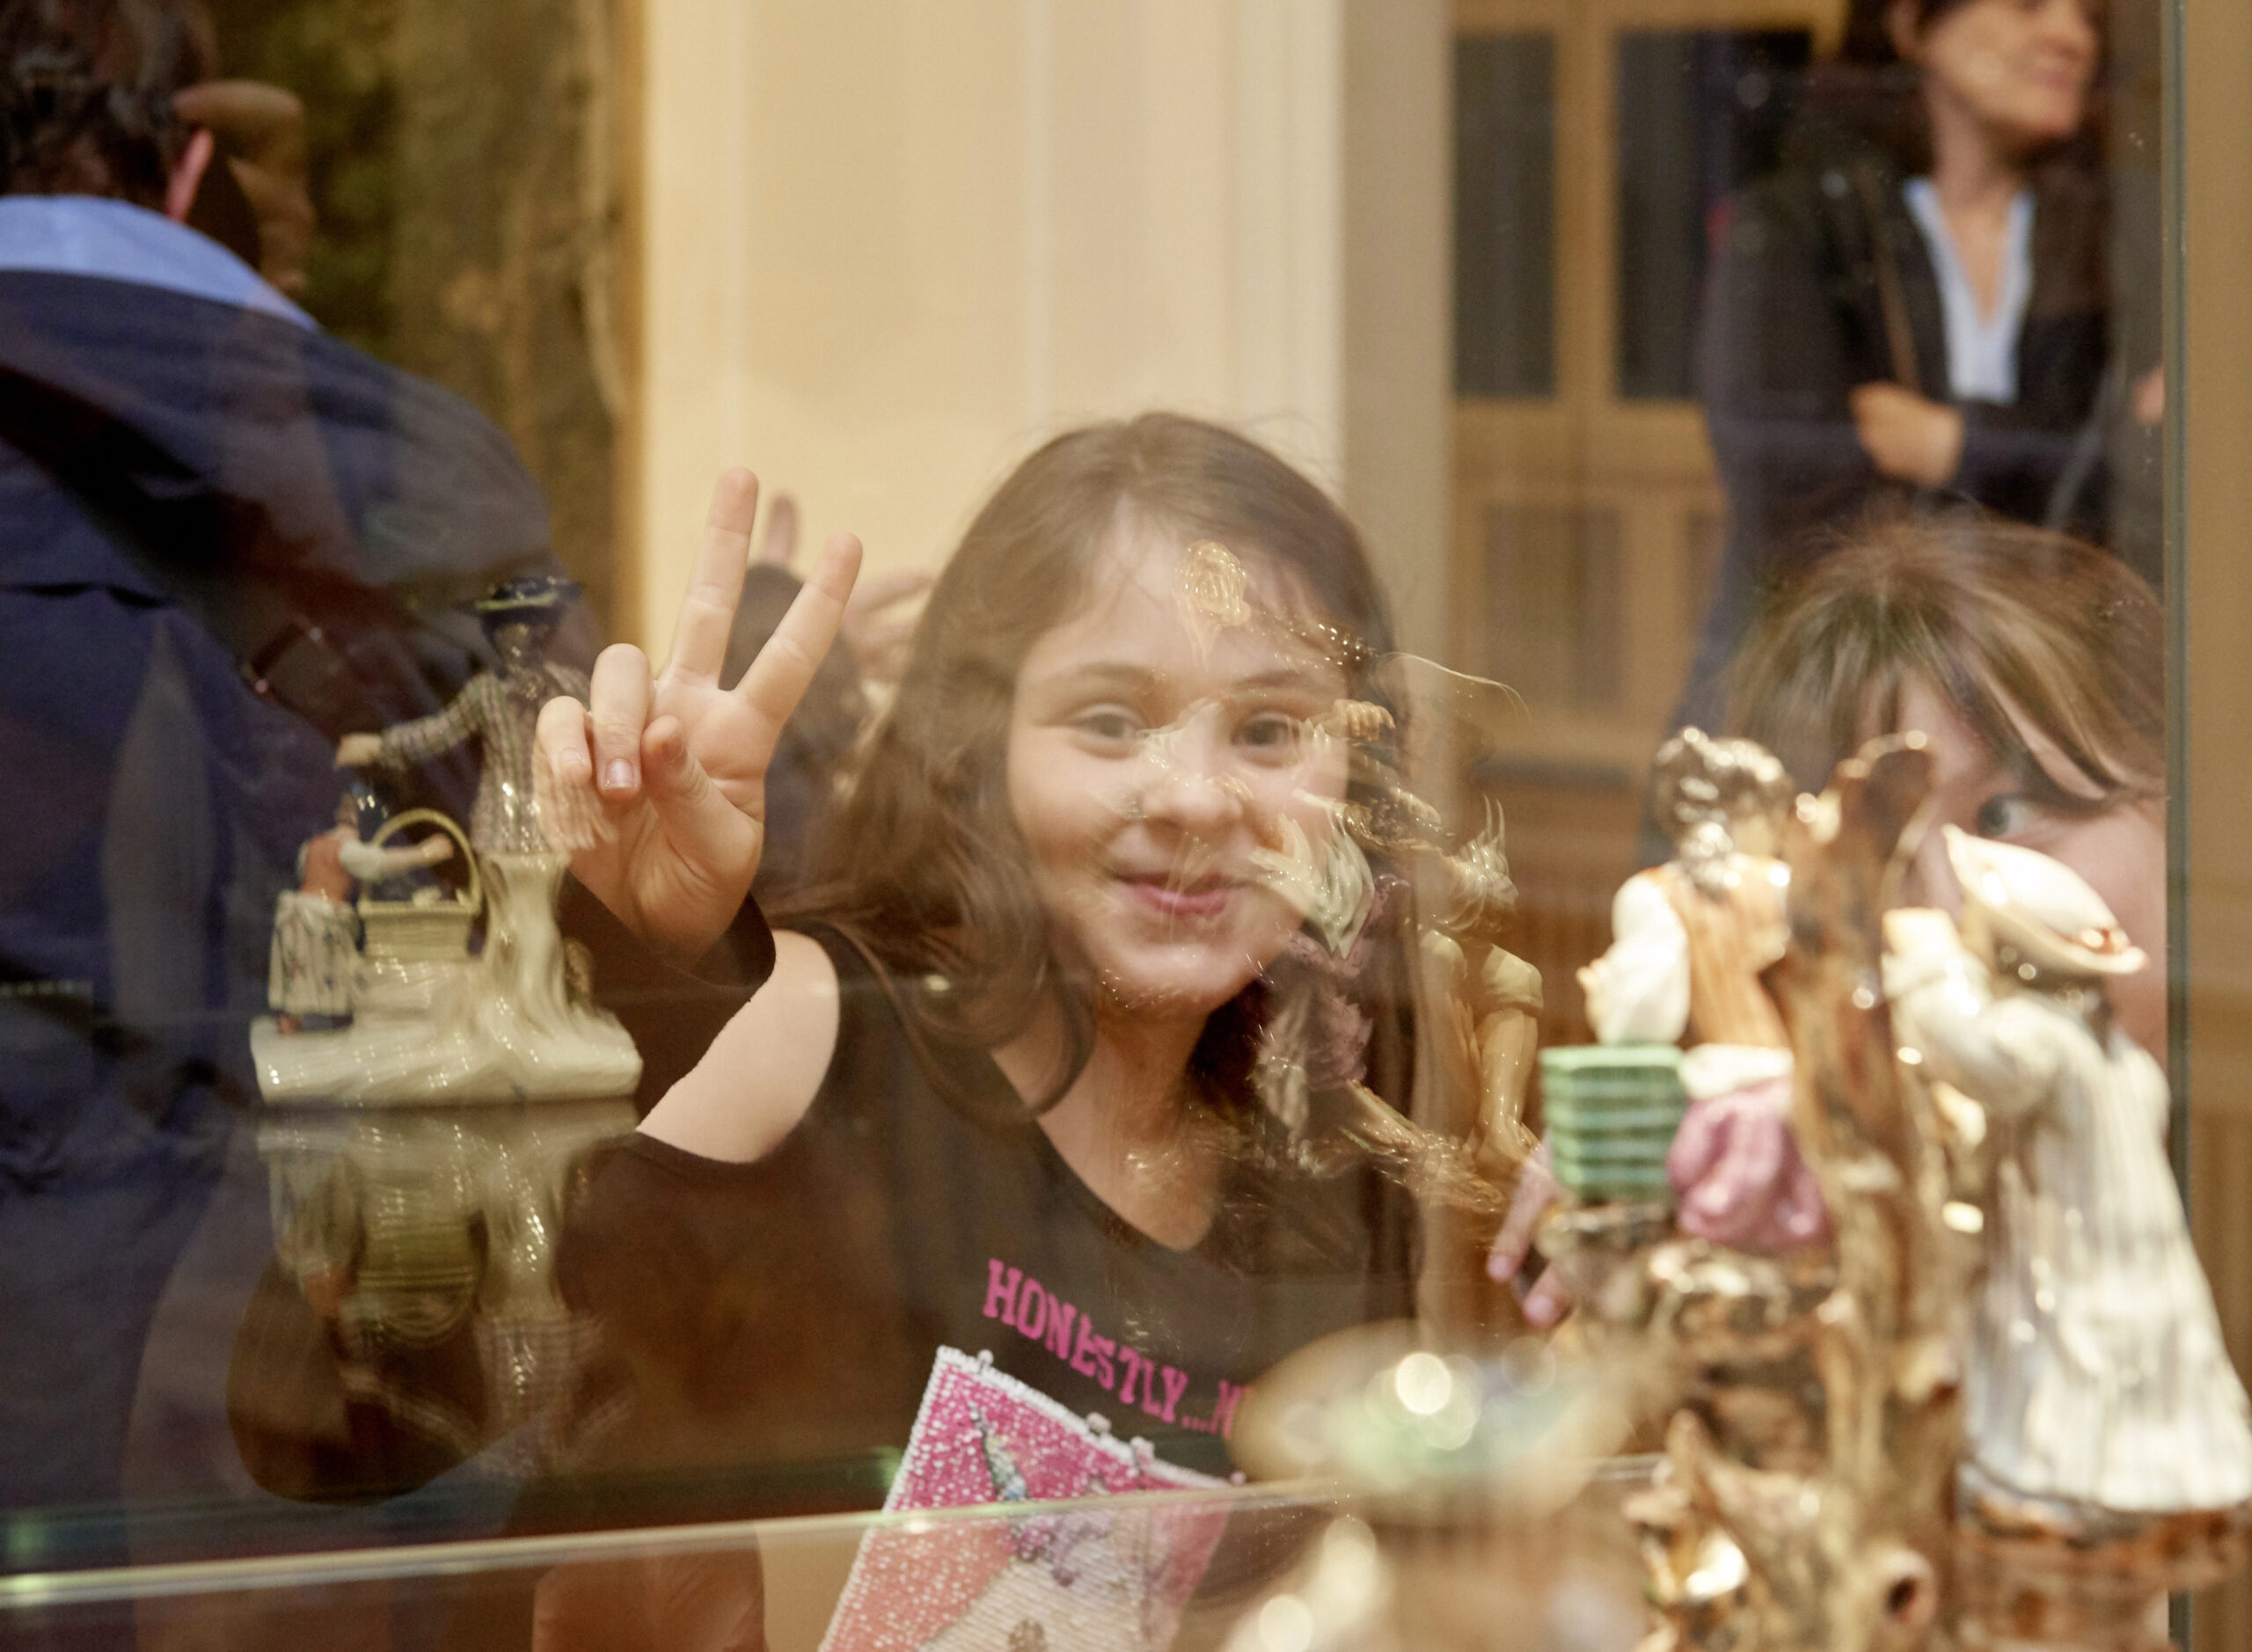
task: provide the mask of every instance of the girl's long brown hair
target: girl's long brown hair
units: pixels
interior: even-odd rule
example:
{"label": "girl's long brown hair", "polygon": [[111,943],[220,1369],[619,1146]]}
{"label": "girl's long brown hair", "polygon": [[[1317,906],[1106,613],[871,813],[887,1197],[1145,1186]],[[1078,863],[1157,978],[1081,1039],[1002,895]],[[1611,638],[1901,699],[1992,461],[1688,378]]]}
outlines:
{"label": "girl's long brown hair", "polygon": [[[1751,632],[1731,677],[1730,729],[1768,747],[1807,789],[1824,785],[1832,767],[1872,735],[1898,731],[1902,691],[1912,678],[1928,682],[2002,761],[2039,788],[2044,777],[2014,713],[2048,736],[2100,793],[2097,809],[2162,796],[2166,779],[2165,625],[2152,590],[2113,555],[2066,537],[1970,510],[1934,519],[1888,520],[1863,527],[1780,597]],[[2062,792],[2044,800],[2063,808],[2092,805]]]}
{"label": "girl's long brown hair", "polygon": [[[1005,749],[1017,672],[1035,640],[1074,613],[1123,523],[1162,523],[1187,543],[1209,538],[1278,567],[1336,639],[1356,694],[1366,663],[1393,647],[1386,606],[1356,530],[1320,488],[1258,443],[1216,424],[1176,414],[1154,413],[1080,429],[1054,439],[1025,460],[980,510],[934,586],[893,705],[860,751],[841,794],[815,830],[807,888],[777,911],[778,921],[824,922],[847,936],[900,987],[911,1019],[992,1048],[1023,1032],[1044,1001],[1064,1009],[1074,1043],[1062,1092],[1092,1046],[1087,993],[1047,924],[1009,800]],[[1210,1025],[1199,1064],[1232,1069],[1248,1061],[1247,1029],[1224,1014]]]}

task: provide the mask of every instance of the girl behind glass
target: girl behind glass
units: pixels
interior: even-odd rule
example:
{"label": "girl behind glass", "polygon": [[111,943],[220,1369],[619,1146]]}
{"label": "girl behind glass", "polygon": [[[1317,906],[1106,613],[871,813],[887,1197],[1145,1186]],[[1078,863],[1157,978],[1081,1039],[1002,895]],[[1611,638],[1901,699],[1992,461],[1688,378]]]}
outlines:
{"label": "girl behind glass", "polygon": [[[1389,646],[1387,618],[1356,534],[1321,492],[1253,442],[1200,421],[1155,415],[1062,436],[1025,462],[979,514],[935,587],[897,695],[816,837],[811,888],[786,912],[772,976],[603,1173],[570,1232],[566,1289],[601,1322],[612,1356],[589,1402],[624,1419],[587,1436],[589,1466],[746,1468],[728,1495],[767,1509],[877,1500],[849,1466],[903,1444],[937,1346],[991,1352],[999,1370],[1185,1464],[1221,1470],[1238,1395],[1279,1356],[1332,1329],[1410,1310],[1408,1204],[1325,1127],[1325,1109],[1351,1078],[1404,1102],[1408,1076],[1403,891],[1378,861],[1362,939],[1323,954],[1271,875],[1277,854],[1320,866],[1350,805],[1370,806],[1343,725],[1368,732],[1369,669]],[[605,719],[630,707],[662,747],[663,690],[605,660],[586,729],[557,728],[557,772],[591,776]],[[1296,1061],[1308,1075],[1310,1117],[1284,1123],[1261,1105],[1253,1071],[1263,1057]],[[784,1463],[848,1466],[761,1498],[756,1473]],[[1292,994],[1316,999],[1297,1047],[1267,1036]],[[605,793],[624,842],[646,827],[646,802]],[[606,851],[581,858],[599,893]],[[613,879],[607,897],[631,916],[631,891]]]}

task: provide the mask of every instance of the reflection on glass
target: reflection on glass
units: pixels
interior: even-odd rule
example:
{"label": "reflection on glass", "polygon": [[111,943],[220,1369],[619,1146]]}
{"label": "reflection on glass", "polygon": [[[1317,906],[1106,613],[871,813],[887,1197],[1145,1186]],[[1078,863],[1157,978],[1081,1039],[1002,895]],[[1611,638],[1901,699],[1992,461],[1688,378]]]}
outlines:
{"label": "reflection on glass", "polygon": [[2105,187],[2091,126],[2102,60],[2102,34],[2077,0],[2022,8],[1976,0],[1893,14],[1874,3],[1855,5],[1841,58],[1810,77],[1778,165],[1737,194],[1725,219],[1705,303],[1700,391],[1731,516],[1729,543],[1679,722],[1721,723],[1729,661],[1765,599],[1875,515],[1919,513],[1963,503],[2102,542],[2112,450],[2131,428],[2155,423],[2162,395],[2153,362],[2132,362],[2112,349],[2105,248]]}
{"label": "reflection on glass", "polygon": [[[1894,805],[1914,767],[1939,824],[2055,856],[2147,955],[2166,954],[2164,613],[2129,566],[2157,544],[2155,0],[1463,0],[1442,8],[1026,4],[954,8],[516,0],[40,0],[0,16],[0,1495],[18,1605],[175,1591],[95,1641],[285,1640],[339,1609],[480,1646],[779,1646],[1221,1647],[1632,1643],[1637,1529],[1678,1622],[1755,1594],[1913,1633],[1936,1608],[1956,1452],[1959,1239],[1995,1232],[1970,1159],[1899,1129],[1845,1176],[1836,1133],[1921,1094],[1888,1027],[1879,907],[1955,902],[1956,874]],[[1807,1538],[1700,1503],[1737,1470],[1786,1474],[1839,1514],[1813,1542],[1881,1601],[1763,1583]],[[2087,1030],[2161,1047],[2173,983],[2156,967],[2051,995]],[[272,1564],[267,1614],[180,1604],[216,1577],[140,1569],[229,1556]],[[2105,1192],[2090,1183],[2010,1258],[2036,1298]],[[503,1538],[458,1597],[384,1545]],[[2215,1420],[2235,1402],[2205,1319],[2137,1302],[2196,1342]],[[1896,1460],[1831,1460],[1851,1418],[1915,1424]],[[1846,1308],[1915,1358],[1815,1359]],[[1875,735],[1901,742],[1828,804],[1795,800]],[[1688,1372],[1665,1471],[1592,1458],[1658,1437]],[[2187,1511],[2217,1558],[2252,1526],[2235,1506]],[[1911,1124],[1979,1117],[1973,1077]],[[1349,1480],[1269,1494],[1236,1473]]]}

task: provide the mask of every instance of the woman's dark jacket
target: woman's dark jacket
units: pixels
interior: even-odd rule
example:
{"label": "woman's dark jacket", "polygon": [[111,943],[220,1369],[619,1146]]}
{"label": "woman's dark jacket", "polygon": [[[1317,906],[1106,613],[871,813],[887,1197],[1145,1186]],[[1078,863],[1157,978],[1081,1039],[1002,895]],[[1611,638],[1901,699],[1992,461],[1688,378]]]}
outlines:
{"label": "woman's dark jacket", "polygon": [[[1817,559],[1837,532],[1887,496],[1917,506],[1967,500],[2006,515],[2101,539],[2105,511],[2105,384],[2109,355],[2104,204],[2100,182],[2086,170],[2058,164],[2036,174],[2030,254],[2034,281],[2018,349],[2019,399],[2012,406],[1952,398],[1941,286],[1926,240],[1903,195],[1903,173],[1881,149],[1832,130],[1805,135],[1785,166],[1735,198],[1708,284],[1700,350],[1700,392],[1730,515],[1730,532],[1680,721],[1717,720],[1721,676],[1762,603],[1780,581]],[[1925,494],[1881,476],[1857,439],[1849,396],[1860,385],[1888,380],[1959,408],[1966,422],[1962,463],[1949,490]]]}

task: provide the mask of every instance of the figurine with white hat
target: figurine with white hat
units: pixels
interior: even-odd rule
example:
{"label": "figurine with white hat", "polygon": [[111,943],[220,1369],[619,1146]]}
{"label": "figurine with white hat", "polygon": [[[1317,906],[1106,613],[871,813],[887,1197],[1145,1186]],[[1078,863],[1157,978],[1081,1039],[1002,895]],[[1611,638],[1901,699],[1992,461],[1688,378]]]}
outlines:
{"label": "figurine with white hat", "polygon": [[2177,1515],[2231,1509],[2252,1498],[2252,1422],[2190,1236],[2165,1147],[2169,1092],[2157,1063],[2117,1028],[2104,983],[2147,965],[2099,895],[2071,869],[2036,852],[1948,829],[1946,846],[1963,895],[1961,926],[1936,909],[1899,909],[1886,915],[1884,982],[1904,1060],[1984,1107],[1990,1170],[1981,1214],[1985,1272],[1970,1307],[1961,1516],[1991,1528],[2111,1533]]}
{"label": "figurine with white hat", "polygon": [[479,618],[500,662],[500,670],[475,675],[450,705],[436,713],[383,730],[347,735],[338,743],[338,767],[385,766],[400,769],[474,741],[480,748],[479,783],[471,822],[471,840],[479,853],[541,854],[552,847],[537,817],[533,757],[537,715],[547,700],[565,694],[586,701],[590,691],[586,673],[548,658],[547,650],[579,586],[552,575],[526,575],[494,585],[475,604]]}
{"label": "figurine with white hat", "polygon": [[[251,1042],[262,1093],[270,1102],[354,1105],[529,1100],[604,1100],[629,1095],[640,1078],[640,1057],[625,1027],[591,1003],[583,961],[574,969],[558,922],[558,903],[569,861],[543,811],[534,755],[537,715],[551,698],[589,697],[587,675],[547,655],[577,586],[555,575],[531,574],[497,583],[475,604],[501,668],[475,676],[442,712],[380,731],[347,734],[337,746],[338,766],[402,768],[473,742],[481,768],[468,838],[474,874],[472,898],[444,907],[435,946],[424,932],[441,908],[397,912],[414,938],[362,961],[355,1025],[341,1031],[283,1039],[271,1022],[254,1027]],[[481,910],[486,936],[481,952],[470,953],[468,928]],[[363,919],[384,915],[363,903]]]}

